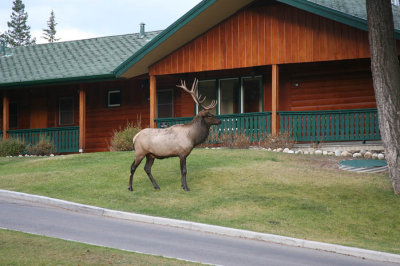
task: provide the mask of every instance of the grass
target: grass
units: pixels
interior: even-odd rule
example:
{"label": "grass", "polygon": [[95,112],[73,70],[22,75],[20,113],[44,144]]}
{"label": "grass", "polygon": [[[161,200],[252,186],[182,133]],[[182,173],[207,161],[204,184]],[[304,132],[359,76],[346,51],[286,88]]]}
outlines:
{"label": "grass", "polygon": [[303,156],[254,150],[217,150],[195,149],[187,159],[189,193],[181,190],[179,159],[156,160],[152,172],[160,187],[160,191],[155,191],[143,169],[144,162],[136,172],[133,184],[134,193],[127,191],[130,165],[134,156],[134,152],[116,152],[81,154],[52,157],[20,158],[0,158],[0,188],[42,195],[113,209],[194,221],[331,243],[383,251],[400,254],[400,198],[393,194],[390,181],[387,174],[358,174],[337,170],[337,159],[333,157],[319,156]]}
{"label": "grass", "polygon": [[98,265],[189,265],[196,265],[193,263],[185,262],[161,257],[141,254],[109,248],[100,247],[91,245],[41,236],[6,230],[0,230],[0,264],[5,265]]}

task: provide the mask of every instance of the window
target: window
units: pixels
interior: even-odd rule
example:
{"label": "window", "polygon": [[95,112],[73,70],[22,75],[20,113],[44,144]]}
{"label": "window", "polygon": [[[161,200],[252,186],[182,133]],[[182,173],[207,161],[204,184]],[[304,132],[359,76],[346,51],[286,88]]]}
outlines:
{"label": "window", "polygon": [[121,91],[119,90],[111,90],[113,91],[108,91],[107,96],[107,107],[117,107],[121,106]]}
{"label": "window", "polygon": [[223,79],[219,80],[219,114],[226,114],[239,113],[240,111],[239,104],[240,106],[239,99],[239,78],[231,78],[229,79]]}
{"label": "window", "polygon": [[157,92],[157,101],[158,113],[157,117],[160,118],[168,118],[173,117],[173,91],[171,90],[163,90]]}
{"label": "window", "polygon": [[391,0],[391,3],[394,5],[399,6],[399,0]]}
{"label": "window", "polygon": [[70,125],[74,123],[74,113],[73,108],[74,110],[73,102],[73,98],[71,97],[67,97],[69,98],[60,98],[59,103],[59,125]]}
{"label": "window", "polygon": [[13,102],[10,102],[9,107],[9,127],[12,128],[17,128],[18,126],[18,108],[17,103]]}
{"label": "window", "polygon": [[255,77],[246,77],[242,78],[242,106],[243,110],[241,110],[245,113],[254,112],[260,112],[263,110],[262,106],[263,100],[262,101],[263,95],[262,82],[262,78],[261,76],[257,76]]}
{"label": "window", "polygon": [[[202,105],[206,106],[210,104],[211,104],[212,100],[218,99],[217,98],[217,91],[216,80],[203,80],[198,82],[198,88],[197,92],[199,97],[200,95],[202,100],[205,96],[206,98]],[[217,108],[215,108],[209,111],[215,115],[216,113]],[[196,112],[201,111],[197,105],[196,107]]]}
{"label": "window", "polygon": [[[218,103],[217,108],[210,110],[214,114],[230,114],[239,113],[258,112],[262,112],[264,103],[263,99],[264,95],[263,82],[262,76],[254,76],[250,77],[232,78],[205,80],[198,81],[198,95],[206,96],[206,100],[202,103],[206,105],[210,104],[212,100],[217,99]],[[198,106],[196,106],[196,113],[200,112]]]}

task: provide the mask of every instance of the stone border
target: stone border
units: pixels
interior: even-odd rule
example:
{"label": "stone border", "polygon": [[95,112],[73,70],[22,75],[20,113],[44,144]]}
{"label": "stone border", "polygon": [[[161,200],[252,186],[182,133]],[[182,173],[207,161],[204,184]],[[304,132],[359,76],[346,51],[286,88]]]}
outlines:
{"label": "stone border", "polygon": [[93,206],[66,201],[43,196],[33,195],[25,193],[10,191],[0,189],[0,197],[23,200],[61,208],[76,212],[108,217],[123,219],[137,222],[141,222],[179,228],[232,237],[238,237],[262,241],[290,246],[306,248],[317,250],[325,251],[383,262],[400,263],[400,255],[376,251],[338,245],[276,235],[224,227],[174,219],[165,218],[139,214],[112,210]]}

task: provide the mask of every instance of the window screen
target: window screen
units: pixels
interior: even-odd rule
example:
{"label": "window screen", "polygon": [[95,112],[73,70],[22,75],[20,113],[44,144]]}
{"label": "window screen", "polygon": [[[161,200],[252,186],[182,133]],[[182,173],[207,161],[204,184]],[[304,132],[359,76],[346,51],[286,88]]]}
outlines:
{"label": "window screen", "polygon": [[73,99],[72,97],[70,98],[60,98],[59,103],[59,124],[62,125],[70,125],[74,123],[74,118],[73,103]]}
{"label": "window screen", "polygon": [[157,100],[158,114],[158,118],[168,118],[173,117],[173,91],[171,90],[166,90],[162,91],[158,91],[157,94]]}
{"label": "window screen", "polygon": [[12,128],[17,128],[18,126],[18,108],[17,103],[15,103],[11,102],[9,105],[9,127]]}

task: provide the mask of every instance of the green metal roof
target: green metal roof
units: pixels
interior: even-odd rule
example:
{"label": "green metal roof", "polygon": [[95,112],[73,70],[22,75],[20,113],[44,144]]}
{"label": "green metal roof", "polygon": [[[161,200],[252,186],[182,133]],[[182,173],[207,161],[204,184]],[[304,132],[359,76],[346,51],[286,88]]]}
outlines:
{"label": "green metal roof", "polygon": [[0,55],[0,87],[4,88],[17,87],[29,85],[74,81],[112,79],[118,78],[113,71],[120,65],[147,43],[162,31],[146,32],[145,37],[141,38],[138,33],[81,40],[43,44],[22,47],[8,48],[6,55]]}
{"label": "green metal roof", "polygon": [[[368,31],[367,21],[366,2],[365,0],[276,0],[278,1],[304,10],[351,26],[367,31]],[[394,24],[396,39],[400,39],[400,7],[398,6],[392,5]]]}

